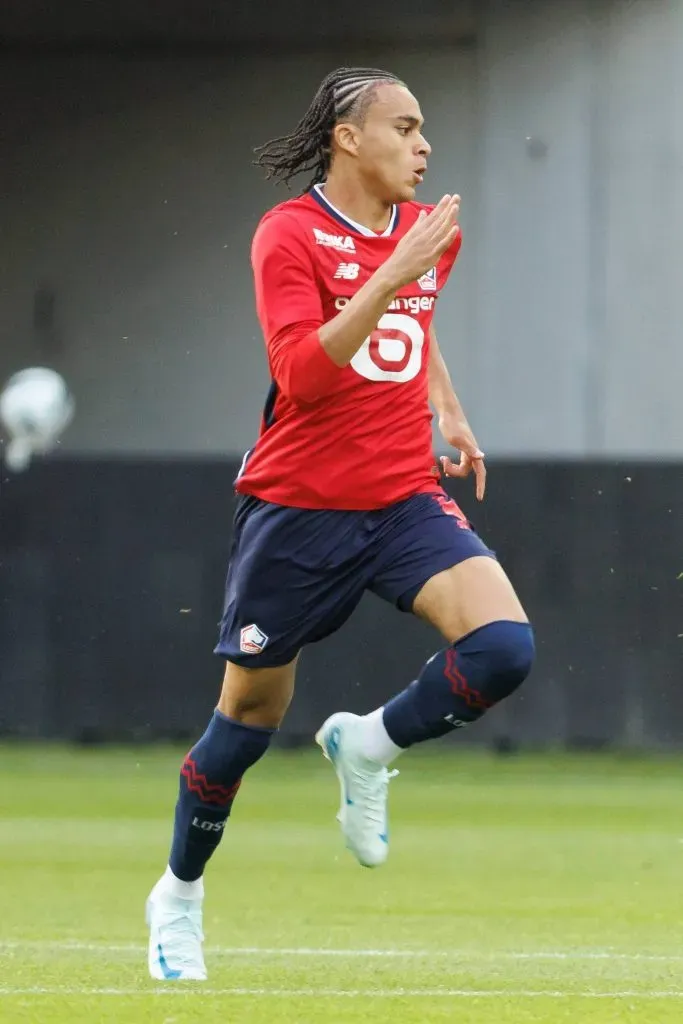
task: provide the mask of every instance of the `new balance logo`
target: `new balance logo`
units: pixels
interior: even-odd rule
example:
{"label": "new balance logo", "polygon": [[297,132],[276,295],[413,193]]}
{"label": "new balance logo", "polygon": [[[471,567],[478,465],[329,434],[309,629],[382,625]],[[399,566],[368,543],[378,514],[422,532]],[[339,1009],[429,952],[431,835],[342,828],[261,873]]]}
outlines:
{"label": "new balance logo", "polygon": [[257,654],[262,652],[268,641],[269,637],[254,623],[241,629],[240,636],[240,648],[243,653],[250,654]]}
{"label": "new balance logo", "polygon": [[433,267],[418,279],[418,286],[424,291],[435,291],[437,287],[437,274],[436,267]]}
{"label": "new balance logo", "polygon": [[317,228],[313,228],[313,233],[317,244],[333,248],[345,252],[355,252],[355,244],[353,239],[349,236],[339,236],[329,234]]}
{"label": "new balance logo", "polygon": [[340,263],[334,275],[334,279],[349,280],[349,281],[358,279],[360,267],[358,263]]}

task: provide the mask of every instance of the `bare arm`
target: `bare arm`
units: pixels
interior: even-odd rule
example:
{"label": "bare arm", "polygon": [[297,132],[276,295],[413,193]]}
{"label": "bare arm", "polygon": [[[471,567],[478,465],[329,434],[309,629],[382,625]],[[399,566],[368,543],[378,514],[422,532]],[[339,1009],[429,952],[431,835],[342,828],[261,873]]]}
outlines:
{"label": "bare arm", "polygon": [[440,418],[445,415],[457,416],[465,420],[464,412],[453,387],[449,372],[440,350],[433,326],[430,326],[430,352],[428,370],[429,400]]}
{"label": "bare arm", "polygon": [[464,478],[474,471],[476,483],[476,495],[479,500],[483,500],[486,481],[486,470],[484,460],[484,453],[480,450],[461,404],[455,392],[449,373],[438,344],[434,328],[430,326],[430,351],[428,371],[429,399],[437,414],[440,432],[448,444],[460,451],[460,462],[455,464],[449,456],[442,456],[441,461],[444,473],[449,477]]}

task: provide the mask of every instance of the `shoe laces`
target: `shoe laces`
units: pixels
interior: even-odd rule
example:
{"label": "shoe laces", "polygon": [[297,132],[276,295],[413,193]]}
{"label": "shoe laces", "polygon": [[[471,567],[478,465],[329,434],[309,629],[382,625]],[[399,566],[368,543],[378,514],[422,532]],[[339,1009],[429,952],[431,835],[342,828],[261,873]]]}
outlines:
{"label": "shoe laces", "polygon": [[164,946],[170,946],[175,949],[181,946],[190,936],[200,943],[204,940],[201,924],[201,916],[197,913],[192,913],[191,910],[173,906],[173,908],[164,908],[163,928],[164,932]]}
{"label": "shoe laces", "polygon": [[396,768],[390,771],[382,765],[378,770],[365,771],[354,768],[353,773],[354,787],[359,794],[366,812],[364,816],[368,824],[381,830],[385,828],[385,814],[389,781],[400,773]]}

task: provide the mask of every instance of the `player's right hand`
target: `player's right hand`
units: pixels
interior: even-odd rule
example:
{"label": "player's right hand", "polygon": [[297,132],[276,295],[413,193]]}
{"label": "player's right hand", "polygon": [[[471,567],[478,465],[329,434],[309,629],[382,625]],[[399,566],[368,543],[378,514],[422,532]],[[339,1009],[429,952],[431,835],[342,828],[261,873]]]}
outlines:
{"label": "player's right hand", "polygon": [[416,221],[397,244],[395,250],[386,262],[385,269],[391,273],[398,289],[416,280],[432,268],[454,241],[459,231],[458,219],[460,206],[460,196],[446,194],[429,214],[421,211]]}

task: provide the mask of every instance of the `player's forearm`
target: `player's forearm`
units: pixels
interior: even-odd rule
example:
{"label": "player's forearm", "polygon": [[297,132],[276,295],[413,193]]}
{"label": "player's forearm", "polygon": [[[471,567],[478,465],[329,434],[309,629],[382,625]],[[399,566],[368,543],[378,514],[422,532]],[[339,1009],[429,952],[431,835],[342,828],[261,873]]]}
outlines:
{"label": "player's forearm", "polygon": [[349,364],[366,339],[372,332],[395,296],[397,287],[390,275],[379,269],[333,319],[313,329],[306,322],[282,331],[270,339],[268,346],[272,373],[281,391],[297,404],[304,406],[316,403],[335,387],[341,369]]}
{"label": "player's forearm", "polygon": [[430,336],[430,353],[428,371],[429,400],[439,416],[451,415],[465,418],[463,409],[456,394],[445,362],[441,353],[434,332]]}
{"label": "player's forearm", "polygon": [[376,328],[379,321],[394,298],[397,290],[397,286],[391,275],[380,268],[358,291],[335,317],[320,327],[318,334],[322,346],[331,360],[340,368],[348,365],[365,340]]}

